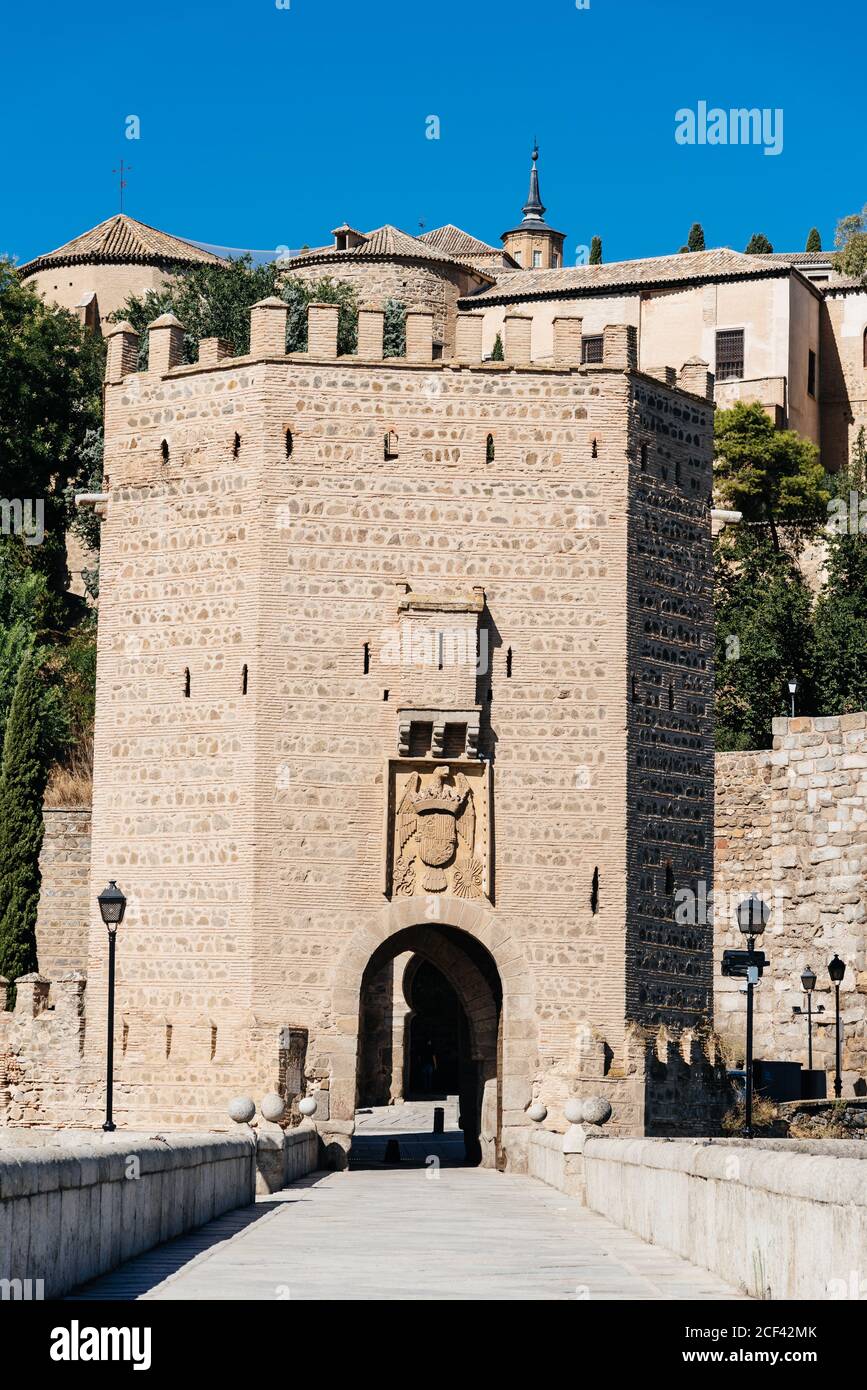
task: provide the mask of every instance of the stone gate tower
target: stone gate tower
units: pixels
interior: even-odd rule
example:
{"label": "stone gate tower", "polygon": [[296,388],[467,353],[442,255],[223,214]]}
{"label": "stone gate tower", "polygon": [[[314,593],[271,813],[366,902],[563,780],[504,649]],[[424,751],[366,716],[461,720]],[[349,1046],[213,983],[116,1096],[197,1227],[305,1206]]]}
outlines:
{"label": "stone gate tower", "polygon": [[[433,361],[431,312],[408,312],[406,358],[382,360],[382,308],[361,309],[357,357],[337,357],[337,306],[311,305],[307,353],[285,354],[286,303],[272,298],[253,307],[250,352],[239,359],[219,340],[202,341],[198,363],[182,364],[183,327],[168,315],[151,324],[148,372],[136,372],[138,341],[128,324],[111,334],[106,389],[106,490],[102,542],[92,892],[114,877],[130,900],[119,944],[116,1116],[122,1123],[184,1126],[221,1123],[233,1094],[314,1090],[323,1140],[345,1150],[368,1057],[370,988],[401,954],[435,963],[459,998],[467,1029],[460,1104],[487,1162],[521,1167],[535,1099],[556,1119],[569,1095],[607,1095],[615,1133],[688,1129],[700,1114],[707,1063],[700,1039],[711,1018],[711,928],[674,923],[674,890],[711,878],[712,818],[710,517],[712,381],[703,363],[639,374],[633,328],[606,328],[602,362],[582,365],[581,319],[556,320],[554,364],[533,364],[526,316],[506,317],[505,362],[481,361],[481,315],[458,315],[453,357]],[[105,991],[103,927],[93,914],[87,989],[89,1024],[76,1097],[98,1109]]]}

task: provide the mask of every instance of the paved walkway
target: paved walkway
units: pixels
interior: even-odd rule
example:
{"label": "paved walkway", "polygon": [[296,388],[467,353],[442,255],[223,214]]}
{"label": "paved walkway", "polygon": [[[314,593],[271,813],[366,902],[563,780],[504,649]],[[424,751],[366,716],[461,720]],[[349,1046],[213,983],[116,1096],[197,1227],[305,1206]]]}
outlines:
{"label": "paved walkway", "polygon": [[[313,1174],[288,1188],[135,1259],[71,1296],[81,1299],[266,1300],[536,1300],[729,1299],[741,1296],[710,1274],[622,1230],[572,1199],[530,1178],[477,1169],[427,1166],[414,1152],[417,1143],[433,1152],[413,1123],[427,1122],[408,1107],[394,1107],[382,1121],[384,1137],[398,1133],[416,1141],[400,1166],[373,1165],[344,1173]],[[359,1129],[378,1144],[378,1114],[359,1116]]]}

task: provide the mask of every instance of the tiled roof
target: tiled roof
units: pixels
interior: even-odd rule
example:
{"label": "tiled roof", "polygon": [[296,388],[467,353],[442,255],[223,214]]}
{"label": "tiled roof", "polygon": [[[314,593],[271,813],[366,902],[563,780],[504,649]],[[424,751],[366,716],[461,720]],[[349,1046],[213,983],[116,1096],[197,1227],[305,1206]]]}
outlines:
{"label": "tiled roof", "polygon": [[547,270],[519,270],[502,275],[495,287],[464,298],[463,303],[495,302],[505,298],[515,300],[569,294],[579,295],[656,286],[785,274],[786,265],[775,263],[769,256],[747,255],[725,247],[708,251],[685,253],[598,265],[587,265]]}
{"label": "tiled roof", "polygon": [[819,287],[824,294],[840,291],[856,290],[867,293],[867,281],[853,277],[833,274],[827,281],[822,283]]}
{"label": "tiled roof", "polygon": [[300,265],[315,262],[324,262],[392,257],[401,257],[429,260],[433,262],[446,263],[489,279],[478,267],[467,264],[464,258],[452,255],[420,238],[404,232],[389,223],[364,234],[364,240],[358,245],[343,249],[332,247],[316,248],[283,263],[287,265]]}
{"label": "tiled roof", "polygon": [[789,263],[797,265],[822,265],[827,264],[835,253],[831,251],[809,252],[798,252],[768,253],[764,258],[780,263]]}
{"label": "tiled roof", "polygon": [[440,227],[423,233],[418,239],[450,255],[460,257],[477,256],[489,254],[503,257],[503,247],[495,247],[485,243],[452,224],[446,224]]}
{"label": "tiled roof", "polygon": [[51,266],[88,263],[177,264],[226,264],[219,257],[188,242],[142,223],[123,214],[117,214],[53,251],[43,254],[20,268],[25,275]]}

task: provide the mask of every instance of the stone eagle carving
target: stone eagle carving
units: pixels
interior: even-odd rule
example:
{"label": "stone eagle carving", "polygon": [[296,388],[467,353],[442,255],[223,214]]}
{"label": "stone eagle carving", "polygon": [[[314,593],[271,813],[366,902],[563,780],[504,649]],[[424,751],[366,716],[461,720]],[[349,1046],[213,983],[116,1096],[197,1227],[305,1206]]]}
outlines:
{"label": "stone eagle carving", "polygon": [[418,772],[413,773],[407,783],[396,815],[396,847],[395,892],[407,894],[417,891],[416,883],[415,858],[421,862],[420,890],[430,893],[444,892],[449,886],[450,874],[445,871],[453,865],[452,890],[457,896],[480,896],[482,889],[482,867],[473,856],[476,828],[476,815],[472,790],[466,777],[460,771],[454,775],[454,786],[446,785],[451,773],[449,767],[439,766],[431,773],[429,781],[424,785]]}

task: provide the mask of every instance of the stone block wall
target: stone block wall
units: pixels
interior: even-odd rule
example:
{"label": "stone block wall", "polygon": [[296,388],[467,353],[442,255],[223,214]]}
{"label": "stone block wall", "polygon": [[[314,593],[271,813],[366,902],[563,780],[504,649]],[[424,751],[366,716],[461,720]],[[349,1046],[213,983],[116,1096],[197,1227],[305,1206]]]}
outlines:
{"label": "stone block wall", "polygon": [[867,330],[867,288],[835,288],[832,282],[827,288],[823,307],[820,370],[822,409],[822,426],[821,441],[823,465],[831,472],[844,467],[851,461],[852,448],[860,428],[867,428],[867,364],[865,360],[865,334]]}
{"label": "stone block wall", "polygon": [[48,1299],[60,1298],[72,1288],[110,1270],[138,1254],[204,1224],[223,1213],[254,1202],[256,1186],[256,1143],[251,1131],[237,1126],[234,1134],[159,1135],[82,1136],[77,1144],[18,1148],[5,1144],[0,1149],[0,1280],[11,1280],[9,1298],[24,1298],[28,1287]]}
{"label": "stone block wall", "polygon": [[327,258],[307,264],[306,259],[296,262],[286,271],[289,277],[315,283],[327,277],[349,285],[356,291],[359,303],[384,305],[386,300],[393,299],[407,306],[425,308],[433,314],[433,337],[448,356],[454,349],[457,301],[486,286],[486,278],[444,263],[395,257],[381,260],[358,256],[346,259]]}
{"label": "stone block wall", "polygon": [[721,754],[717,758],[716,874],[714,888],[716,1007],[716,1028],[734,1055],[743,1052],[745,1005],[741,981],[720,977],[721,951],[744,946],[732,916],[739,900],[755,891],[772,907],[772,918],[761,945],[770,962],[755,998],[755,1056],[807,1062],[807,1018],[793,1014],[793,1007],[807,1008],[799,976],[809,964],[818,976],[814,997],[814,1067],[834,1071],[834,998],[827,971],[828,962],[837,953],[848,966],[841,990],[844,1096],[867,1092],[867,730],[867,715],[860,713],[834,717],[775,720],[773,751]]}
{"label": "stone block wall", "polygon": [[86,970],[88,926],[92,906],[88,900],[90,881],[91,807],[68,808],[46,807],[44,813],[44,836],[40,859],[41,884],[37,925],[39,970],[51,980],[69,971]]}
{"label": "stone block wall", "polygon": [[[102,540],[88,980],[83,1072],[92,1085],[91,1119],[101,1103],[106,945],[94,895],[113,876],[129,897],[118,945],[116,1109],[120,1123],[212,1124],[237,1090],[258,1096],[281,1085],[281,1040],[294,1030],[309,1034],[305,1075],[329,1088],[329,1124],[344,1136],[354,1115],[361,976],[377,950],[422,948],[421,934],[470,939],[468,970],[487,1002],[476,1020],[484,1059],[497,1053],[494,969],[502,992],[502,1063],[494,1109],[518,1156],[532,1091],[595,1083],[600,1067],[624,1101],[623,1125],[641,1127],[658,1088],[632,1081],[631,1022],[670,1023],[673,1034],[709,1024],[702,931],[674,942],[663,850],[671,836],[673,873],[701,872],[709,786],[709,728],[701,705],[708,637],[710,401],[636,372],[634,335],[621,325],[605,332],[604,362],[587,366],[388,361],[263,353],[243,359],[216,358],[121,376],[113,352],[106,391],[106,467],[112,482]],[[405,689],[423,695],[391,640],[410,596],[485,628],[490,656],[472,687],[456,686],[481,719],[477,751],[445,755],[453,778],[466,765],[478,801],[475,847],[491,846],[493,873],[454,879],[454,893],[397,895],[387,877],[394,827],[388,808]],[[657,872],[654,889],[644,888],[641,931],[665,933],[664,950],[629,932],[628,873]],[[590,1029],[603,1040],[590,1057],[582,1039]],[[168,320],[152,331],[171,339],[181,328]],[[690,1040],[672,1038],[689,1068]],[[269,301],[259,315],[287,312]]]}

